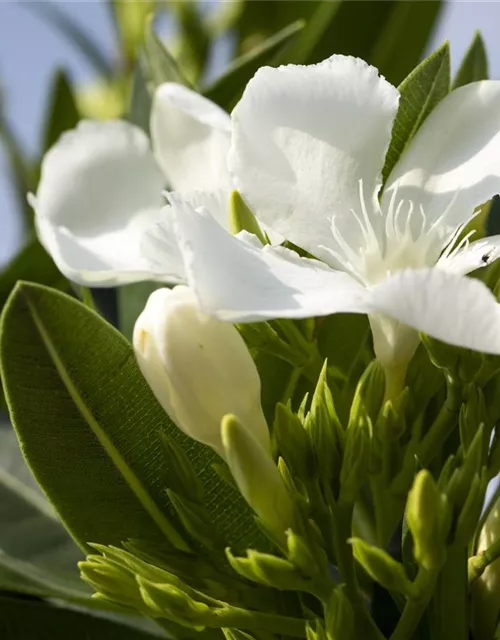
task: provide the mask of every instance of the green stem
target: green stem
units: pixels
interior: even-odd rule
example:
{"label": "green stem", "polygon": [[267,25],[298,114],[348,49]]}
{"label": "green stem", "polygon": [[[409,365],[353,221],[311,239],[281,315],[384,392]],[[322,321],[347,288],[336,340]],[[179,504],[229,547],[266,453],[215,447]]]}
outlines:
{"label": "green stem", "polygon": [[209,618],[205,623],[207,627],[218,628],[226,627],[252,631],[264,632],[268,632],[296,638],[306,638],[305,620],[301,619],[246,610],[235,607],[223,607],[225,608],[215,609]]}
{"label": "green stem", "polygon": [[500,557],[500,539],[498,539],[489,547],[475,556],[469,559],[468,564],[468,582],[470,586],[483,574],[487,567]]}
{"label": "green stem", "polygon": [[410,640],[413,636],[427,607],[432,596],[433,588],[435,581],[435,577],[421,568],[415,582],[415,586],[419,587],[421,591],[420,597],[408,600],[402,614],[394,631],[390,637],[390,640]]}
{"label": "green stem", "polygon": [[366,608],[360,593],[356,574],[352,547],[347,541],[351,537],[353,510],[353,504],[337,504],[334,508],[333,519],[332,517],[334,545],[337,567],[340,576],[341,582],[345,584],[346,593],[353,607],[356,617],[356,624],[358,632],[356,636],[365,640],[385,640]]}
{"label": "green stem", "polygon": [[444,443],[455,427],[457,422],[459,412],[462,401],[460,387],[453,381],[447,378],[447,395],[446,400],[437,417],[417,449],[417,457],[423,466],[427,466],[440,451]]}
{"label": "green stem", "polygon": [[434,603],[432,612],[431,635],[431,640],[469,640],[468,609],[467,549],[462,545],[455,544],[448,549],[446,562],[439,576],[433,597]]}

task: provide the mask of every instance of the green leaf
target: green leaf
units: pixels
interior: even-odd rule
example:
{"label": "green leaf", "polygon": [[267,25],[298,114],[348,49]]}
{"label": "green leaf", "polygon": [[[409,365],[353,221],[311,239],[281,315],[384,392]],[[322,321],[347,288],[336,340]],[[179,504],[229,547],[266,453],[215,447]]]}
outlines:
{"label": "green leaf", "polygon": [[68,284],[57,268],[48,254],[35,237],[32,237],[14,258],[6,266],[0,274],[0,310],[4,306],[13,288],[18,280],[34,280],[39,283],[62,289],[66,288]]}
{"label": "green leaf", "polygon": [[88,550],[87,541],[119,545],[124,539],[133,538],[183,547],[182,539],[172,524],[174,517],[166,494],[164,480],[168,470],[158,432],[163,430],[184,448],[210,497],[207,507],[219,532],[231,545],[240,548],[260,544],[261,538],[249,509],[238,494],[213,471],[210,464],[218,458],[211,450],[188,438],[173,425],[156,401],[139,372],[130,344],[98,315],[70,297],[39,285],[19,283],[5,308],[0,329],[0,354],[5,392],[12,419],[24,454],[37,480],[51,500],[64,524],[83,548]]}
{"label": "green leaf", "polygon": [[312,56],[314,50],[320,40],[324,37],[334,20],[341,5],[341,2],[330,0],[317,3],[317,7],[307,22],[306,26],[287,52],[289,62],[302,63],[309,60]]}
{"label": "green leaf", "polygon": [[25,3],[24,7],[47,22],[49,26],[54,28],[72,45],[79,50],[99,75],[109,78],[113,77],[113,68],[106,56],[99,48],[94,40],[90,38],[77,22],[66,13],[53,3]]}
{"label": "green leaf", "polygon": [[213,101],[229,112],[240,97],[245,86],[259,68],[264,65],[271,65],[280,58],[284,50],[294,42],[304,25],[303,21],[297,21],[289,25],[254,48],[246,54],[236,59],[225,73],[202,91],[203,95]]}
{"label": "green leaf", "polygon": [[450,57],[449,46],[447,42],[438,49],[421,63],[404,81],[399,88],[401,96],[399,107],[394,123],[391,142],[387,154],[383,174],[384,181],[386,180],[399,158],[426,118],[442,99],[448,94],[450,85]]}
{"label": "green leaf", "polygon": [[483,40],[480,33],[476,30],[471,44],[466,52],[453,82],[452,90],[473,82],[489,79],[487,56]]}
{"label": "green leaf", "polygon": [[376,35],[376,41],[368,59],[390,82],[396,85],[403,81],[406,76],[420,61],[430,35],[443,6],[442,1],[428,0],[424,2],[412,0],[400,0],[394,4],[383,27]]}
{"label": "green leaf", "polygon": [[157,86],[165,82],[175,82],[189,86],[189,83],[184,76],[177,63],[167,49],[154,30],[154,22],[152,16],[147,22],[145,34],[143,64],[144,74],[149,84],[150,91],[153,92]]}
{"label": "green leaf", "polygon": [[150,640],[154,636],[149,633],[138,630],[108,619],[86,614],[80,611],[64,609],[44,603],[22,600],[0,596],[0,637],[4,640],[39,640],[43,637],[52,640],[85,640],[102,638],[108,640]]}
{"label": "green leaf", "polygon": [[47,110],[47,116],[45,122],[43,140],[43,150],[45,151],[51,147],[58,139],[63,132],[73,128],[77,125],[80,117],[71,85],[65,72],[59,69],[54,76],[50,93],[49,104]]}
{"label": "green leaf", "polygon": [[184,71],[187,78],[194,84],[196,84],[204,71],[209,54],[211,41],[208,30],[198,3],[194,2],[175,2],[171,4],[172,11],[175,15],[179,34],[176,49],[179,62],[181,67]]}

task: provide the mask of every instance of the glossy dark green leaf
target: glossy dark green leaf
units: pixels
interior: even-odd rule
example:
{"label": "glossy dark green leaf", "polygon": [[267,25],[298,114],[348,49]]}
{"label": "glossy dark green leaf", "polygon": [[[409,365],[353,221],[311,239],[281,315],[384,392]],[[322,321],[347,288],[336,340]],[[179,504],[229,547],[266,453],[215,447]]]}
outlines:
{"label": "glossy dark green leaf", "polygon": [[56,72],[52,83],[47,114],[45,122],[43,140],[43,149],[44,151],[51,147],[58,139],[63,132],[73,128],[76,126],[80,118],[73,91],[70,83],[65,72],[60,70]]}
{"label": "glossy dark green leaf", "polygon": [[445,43],[418,66],[404,81],[399,88],[401,96],[399,107],[394,123],[390,145],[387,154],[383,173],[384,181],[388,177],[399,158],[426,118],[442,99],[448,94],[450,86],[450,61],[449,44]]}
{"label": "glossy dark green leaf", "polygon": [[427,0],[423,2],[419,0],[400,0],[395,2],[385,23],[378,33],[368,61],[380,70],[386,79],[395,85],[399,85],[419,62],[444,4],[438,0]]}
{"label": "glossy dark green leaf", "polygon": [[99,75],[107,77],[112,77],[113,73],[113,68],[111,63],[106,56],[101,50],[94,39],[87,34],[78,23],[66,12],[53,3],[41,2],[35,2],[31,3],[21,3],[22,6],[34,14],[38,16],[63,36],[73,46],[79,50]]}
{"label": "glossy dark green leaf", "polygon": [[260,539],[251,512],[238,494],[221,480],[210,467],[217,457],[211,450],[184,436],[170,421],[154,398],[139,372],[130,344],[98,315],[70,297],[39,285],[22,283],[17,286],[3,312],[0,339],[0,354],[5,392],[13,422],[24,454],[37,480],[51,500],[64,524],[83,548],[91,541],[117,545],[128,537],[182,546],[181,535],[175,533],[171,508],[164,490],[168,462],[163,455],[158,431],[163,430],[184,448],[210,497],[207,507],[219,532],[235,547],[248,547]]}
{"label": "glossy dark green leaf", "polygon": [[489,79],[487,56],[483,40],[479,32],[476,31],[471,44],[468,49],[455,76],[452,87],[454,89],[463,86],[472,82]]}
{"label": "glossy dark green leaf", "polygon": [[41,640],[46,638],[52,640],[100,640],[151,640],[154,636],[111,620],[75,610],[70,610],[40,602],[6,597],[0,597],[0,637],[4,640]]}
{"label": "glossy dark green leaf", "polygon": [[4,268],[0,275],[0,310],[4,306],[13,288],[18,280],[31,280],[57,288],[65,289],[69,284],[61,274],[48,254],[35,237],[32,237],[19,252]]}
{"label": "glossy dark green leaf", "polygon": [[279,62],[282,54],[296,39],[303,27],[303,21],[298,21],[281,30],[277,33],[234,61],[227,71],[214,82],[202,91],[205,96],[228,111],[235,105],[247,83],[259,68],[264,65],[273,66],[273,62]]}

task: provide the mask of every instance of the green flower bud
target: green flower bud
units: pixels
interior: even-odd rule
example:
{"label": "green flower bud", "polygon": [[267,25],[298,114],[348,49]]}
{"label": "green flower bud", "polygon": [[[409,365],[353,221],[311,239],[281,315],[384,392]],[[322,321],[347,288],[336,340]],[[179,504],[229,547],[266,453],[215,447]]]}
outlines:
{"label": "green flower bud", "polygon": [[383,368],[378,360],[373,360],[367,367],[359,380],[352,403],[349,420],[349,424],[358,422],[360,418],[364,418],[368,416],[374,425],[376,421],[383,402],[385,391],[385,377]]}
{"label": "green flower bud", "polygon": [[145,308],[135,324],[133,340],[136,356],[142,372],[158,400],[179,428],[189,436],[214,448],[220,455],[224,456],[220,432],[220,421],[227,413],[236,413],[265,451],[270,449],[269,433],[260,402],[261,385],[257,369],[241,336],[231,324],[219,321],[204,314],[199,308],[193,292],[187,287],[179,286],[172,289],[157,289],[149,298]]}
{"label": "green flower bud", "polygon": [[367,477],[370,463],[371,443],[371,420],[367,417],[359,417],[357,423],[351,421],[346,433],[346,441],[340,477],[340,501],[353,504],[356,500],[359,492]]}
{"label": "green flower bud", "polygon": [[222,419],[221,430],[224,455],[236,483],[244,498],[264,523],[280,540],[284,540],[285,531],[294,525],[294,506],[276,466],[270,455],[234,415],[227,415]]}
{"label": "green flower bud", "polygon": [[409,396],[409,389],[405,388],[399,396],[392,400],[387,400],[382,407],[376,424],[375,431],[379,438],[383,440],[397,440],[402,436],[406,429],[406,423],[405,414]]}
{"label": "green flower bud", "polygon": [[353,547],[353,552],[356,559],[363,567],[373,580],[388,590],[401,593],[407,597],[414,597],[418,595],[414,584],[408,579],[403,565],[396,561],[387,553],[382,549],[373,546],[358,538],[352,538],[350,541]]}
{"label": "green flower bud", "polygon": [[280,590],[302,591],[314,593],[314,586],[312,581],[300,573],[295,565],[285,559],[268,554],[261,553],[253,550],[247,550],[247,558],[238,558],[233,556],[229,550],[226,550],[227,557],[233,569],[239,574],[248,579],[263,585],[273,587]]}
{"label": "green flower bud", "polygon": [[328,640],[354,640],[354,613],[349,600],[345,592],[345,586],[342,585],[337,587],[333,590],[325,608],[325,623]]}
{"label": "green flower bud", "polygon": [[97,592],[102,594],[108,599],[123,605],[138,609],[142,608],[141,596],[133,572],[124,568],[117,564],[107,561],[103,558],[90,555],[88,560],[79,562],[78,566],[80,570],[81,578]]}
{"label": "green flower bud", "polygon": [[327,361],[325,360],[312,400],[310,412],[306,415],[305,426],[313,446],[314,454],[319,475],[323,483],[328,486],[339,476],[341,454],[343,447],[344,432],[336,412],[332,395],[327,382]]}
{"label": "green flower bud", "polygon": [[422,469],[417,475],[408,496],[406,512],[406,517],[413,539],[413,553],[416,560],[423,568],[431,572],[439,569],[445,560],[446,550],[444,544],[447,532],[442,525],[444,516],[442,512],[448,510],[446,499],[440,492],[430,472]]}
{"label": "green flower bud", "polygon": [[160,584],[152,582],[138,575],[137,580],[142,598],[147,607],[152,611],[154,617],[166,618],[185,626],[199,630],[204,628],[206,619],[211,617],[211,609],[207,604],[195,600],[189,596],[182,590],[174,586],[167,584]]}
{"label": "green flower bud", "polygon": [[301,479],[310,479],[314,472],[314,459],[311,442],[309,435],[298,416],[288,407],[278,402],[276,408],[274,426],[274,432],[279,452],[286,462],[288,467]]}
{"label": "green flower bud", "polygon": [[313,623],[308,623],[306,627],[306,640],[328,640],[326,633],[318,619],[316,621],[315,628],[313,628]]}
{"label": "green flower bud", "polygon": [[237,190],[233,190],[231,194],[229,204],[229,226],[232,233],[236,234],[242,231],[246,231],[256,236],[262,244],[266,244],[267,240],[259,225],[259,224],[253,213]]}

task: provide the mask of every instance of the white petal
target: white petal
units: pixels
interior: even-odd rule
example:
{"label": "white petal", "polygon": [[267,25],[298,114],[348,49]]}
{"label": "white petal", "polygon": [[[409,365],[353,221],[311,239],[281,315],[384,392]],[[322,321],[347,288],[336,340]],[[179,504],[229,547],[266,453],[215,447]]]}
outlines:
{"label": "white petal", "polygon": [[319,64],[307,66],[292,65],[276,68],[261,68],[248,84],[241,100],[233,112],[233,140],[228,162],[237,187],[249,203],[257,217],[276,231],[314,255],[329,260],[330,256],[321,246],[336,247],[331,232],[331,216],[348,218],[357,242],[362,237],[359,227],[352,219],[351,208],[360,214],[359,181],[369,202],[380,186],[380,176],[399,99],[398,91],[378,75],[377,70],[359,59],[336,55]]}
{"label": "white petal", "polygon": [[40,240],[52,257],[63,274],[74,281],[95,286],[109,286],[148,278],[148,264],[140,254],[140,236],[158,215],[161,207],[164,179],[151,153],[147,136],[138,128],[122,121],[102,122],[81,122],[76,129],[65,134],[44,157],[40,182],[36,196],[32,200],[36,215],[36,225]]}
{"label": "white petal", "polygon": [[500,235],[483,238],[472,243],[447,257],[443,257],[436,262],[438,267],[447,271],[463,275],[470,273],[476,269],[484,267],[496,260],[500,257]]}
{"label": "white petal", "polygon": [[153,280],[174,284],[181,284],[186,282],[184,262],[175,233],[175,221],[171,206],[167,206],[162,209],[159,219],[145,231],[141,239],[141,251],[150,266]]}
{"label": "white petal", "polygon": [[372,312],[385,314],[411,327],[452,345],[460,346],[487,353],[500,354],[500,306],[488,288],[481,281],[434,268],[429,269],[401,271],[371,289],[372,301]]}
{"label": "white petal", "polygon": [[467,220],[476,207],[500,192],[500,81],[485,81],[470,84],[451,92],[435,109],[421,127],[389,177],[382,201],[382,209],[387,208],[393,189],[398,188],[397,198],[411,200],[416,206],[421,205],[429,222],[436,220],[449,208],[445,222],[453,227]]}
{"label": "white petal", "polygon": [[229,203],[230,191],[219,189],[221,190],[209,191],[196,190],[177,194],[176,192],[166,193],[167,199],[177,198],[189,204],[195,209],[204,209],[208,211],[222,227],[229,230]]}
{"label": "white petal", "polygon": [[166,83],[158,87],[153,102],[150,125],[153,148],[158,161],[170,183],[170,187],[178,191],[231,189],[231,181],[227,167],[227,157],[230,141],[231,122],[228,114],[209,100],[182,85],[174,83]]}
{"label": "white petal", "polygon": [[204,310],[220,319],[232,321],[253,321],[281,317],[297,318],[328,314],[342,311],[361,312],[365,311],[364,296],[366,290],[348,275],[331,269],[317,261],[299,258],[295,253],[284,248],[267,246],[260,248],[228,233],[205,211],[197,211],[179,199],[173,206],[175,212],[179,244],[184,257],[189,284],[195,291]]}

